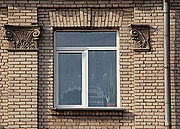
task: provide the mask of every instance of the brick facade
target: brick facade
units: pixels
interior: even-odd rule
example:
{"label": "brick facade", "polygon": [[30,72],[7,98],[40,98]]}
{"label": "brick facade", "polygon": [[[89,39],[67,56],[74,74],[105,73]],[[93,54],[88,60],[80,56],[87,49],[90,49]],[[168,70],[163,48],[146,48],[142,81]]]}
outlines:
{"label": "brick facade", "polygon": [[[1,29],[0,38],[0,122],[0,128],[13,128],[20,129],[18,128],[62,129],[80,128],[87,129],[92,128],[135,129],[152,128],[165,129],[164,96],[164,48],[163,29],[164,25],[163,8],[163,0],[143,0],[95,1],[51,0],[7,0],[2,0],[0,3],[0,25]],[[125,112],[117,111],[52,111],[53,105],[54,73],[54,32],[56,28],[67,29],[76,27],[89,29],[114,28],[119,31],[119,48],[120,94],[120,107]],[[180,83],[179,79],[180,75],[179,62],[180,64],[179,51],[180,47],[179,43],[180,17],[180,3],[176,0],[171,0],[171,59],[172,115],[172,128],[180,128],[180,120],[179,116],[180,112],[180,91],[179,87]],[[8,49],[8,41],[4,34],[4,24],[19,26],[28,26],[41,25],[41,35],[38,41],[38,50],[23,50],[17,51]],[[142,52],[134,52],[134,43],[131,39],[130,29],[129,24],[150,25],[150,51]]]}

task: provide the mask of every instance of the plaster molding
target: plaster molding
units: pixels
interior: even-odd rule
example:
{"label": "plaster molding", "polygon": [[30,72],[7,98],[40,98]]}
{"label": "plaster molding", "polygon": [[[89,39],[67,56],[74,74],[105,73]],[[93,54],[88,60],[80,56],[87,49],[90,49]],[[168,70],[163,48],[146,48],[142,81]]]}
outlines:
{"label": "plaster molding", "polygon": [[11,50],[38,50],[38,45],[37,40],[39,39],[40,33],[40,26],[18,26],[8,25],[4,25],[4,37],[9,41],[8,44],[9,42],[8,49]]}
{"label": "plaster molding", "polygon": [[150,26],[148,25],[130,25],[130,30],[131,38],[134,42],[134,50],[137,51],[150,51]]}

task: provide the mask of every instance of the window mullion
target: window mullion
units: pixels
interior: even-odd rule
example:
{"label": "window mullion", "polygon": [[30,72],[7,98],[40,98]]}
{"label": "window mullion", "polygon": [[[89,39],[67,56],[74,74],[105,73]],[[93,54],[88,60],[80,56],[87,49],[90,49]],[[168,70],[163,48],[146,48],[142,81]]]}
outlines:
{"label": "window mullion", "polygon": [[119,62],[120,57],[119,52],[120,48],[119,50],[119,34],[117,30],[117,36],[116,34],[117,39],[116,43],[117,47],[116,54],[117,55],[116,58],[116,66],[117,64],[116,68],[117,80],[117,99],[116,97],[117,101],[117,107],[120,107],[120,84],[119,86],[120,82],[120,71],[119,73],[120,69]]}
{"label": "window mullion", "polygon": [[83,51],[82,54],[82,105],[83,107],[87,107],[87,85],[86,87],[87,83],[87,75],[86,72],[87,74],[86,70],[86,66],[87,68],[86,63],[87,61],[86,60],[87,56],[86,58],[87,55],[85,51]]}
{"label": "window mullion", "polygon": [[58,69],[58,66],[57,68],[58,64],[57,65],[58,61],[58,57],[57,59],[58,53],[56,50],[54,54],[55,54],[55,56],[54,61],[55,59],[54,63],[55,61],[54,65],[55,64],[54,66],[55,68],[54,72],[55,71],[54,75],[55,74],[54,82],[56,86],[54,90],[54,97],[55,95],[54,100],[54,102],[55,106],[54,104],[55,108],[58,107],[58,94],[60,94],[56,91],[60,91],[58,89],[59,84],[58,83],[58,71],[57,73]]}
{"label": "window mullion", "polygon": [[82,61],[83,65],[82,63],[83,69],[83,74],[85,75],[82,75],[83,85],[84,91],[83,89],[84,93],[83,91],[83,97],[82,102],[83,100],[83,105],[84,107],[88,107],[88,50],[84,50],[86,51],[83,51],[83,57]]}

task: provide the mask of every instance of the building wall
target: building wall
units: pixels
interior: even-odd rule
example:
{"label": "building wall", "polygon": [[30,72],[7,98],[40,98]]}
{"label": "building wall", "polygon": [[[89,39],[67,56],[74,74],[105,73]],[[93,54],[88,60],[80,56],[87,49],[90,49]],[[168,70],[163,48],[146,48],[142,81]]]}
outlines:
{"label": "building wall", "polygon": [[[31,0],[4,1],[0,1],[0,25],[1,29],[0,38],[0,122],[0,128],[39,128],[43,129],[64,128],[103,128],[134,129],[152,128],[165,129],[164,98],[164,76],[163,67],[164,61],[163,30],[163,0],[139,0],[135,1],[131,0],[107,1],[75,1],[41,0],[37,1]],[[53,107],[53,88],[54,84],[53,65],[54,58],[53,56],[54,42],[53,27],[59,28],[78,27],[85,28],[110,27],[119,29],[119,42],[120,90],[120,108],[124,109],[124,113],[120,112],[76,111],[64,111],[58,112],[48,109]],[[180,113],[179,104],[179,98],[180,94],[179,85],[180,85],[179,78],[180,69],[179,68],[179,40],[180,8],[178,7],[180,3],[175,0],[171,2],[171,76],[172,98],[172,122],[173,128],[180,128],[179,113]],[[8,40],[3,36],[4,24],[21,26],[32,25],[42,25],[41,36],[38,42],[39,46],[39,51],[8,51]],[[150,25],[150,42],[151,50],[148,52],[135,52],[133,42],[130,33],[130,24]],[[88,19],[93,9],[97,13],[93,13],[91,21]],[[80,15],[68,14],[74,10]],[[118,19],[112,19],[115,15]],[[109,19],[104,21],[101,19]],[[108,12],[108,15],[103,14]]]}

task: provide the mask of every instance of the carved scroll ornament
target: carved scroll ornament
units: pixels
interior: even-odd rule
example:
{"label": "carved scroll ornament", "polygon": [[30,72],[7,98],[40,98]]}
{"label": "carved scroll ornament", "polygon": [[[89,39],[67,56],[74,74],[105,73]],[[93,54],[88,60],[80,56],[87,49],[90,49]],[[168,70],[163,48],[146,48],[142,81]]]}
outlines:
{"label": "carved scroll ornament", "polygon": [[38,48],[37,40],[39,39],[40,33],[40,27],[38,26],[17,26],[5,25],[4,35],[5,37],[9,42],[9,50],[37,50]]}
{"label": "carved scroll ornament", "polygon": [[134,42],[134,50],[137,51],[149,51],[150,49],[150,45],[149,41],[150,37],[150,27],[147,25],[133,25],[129,26],[132,28],[130,30],[131,38]]}

